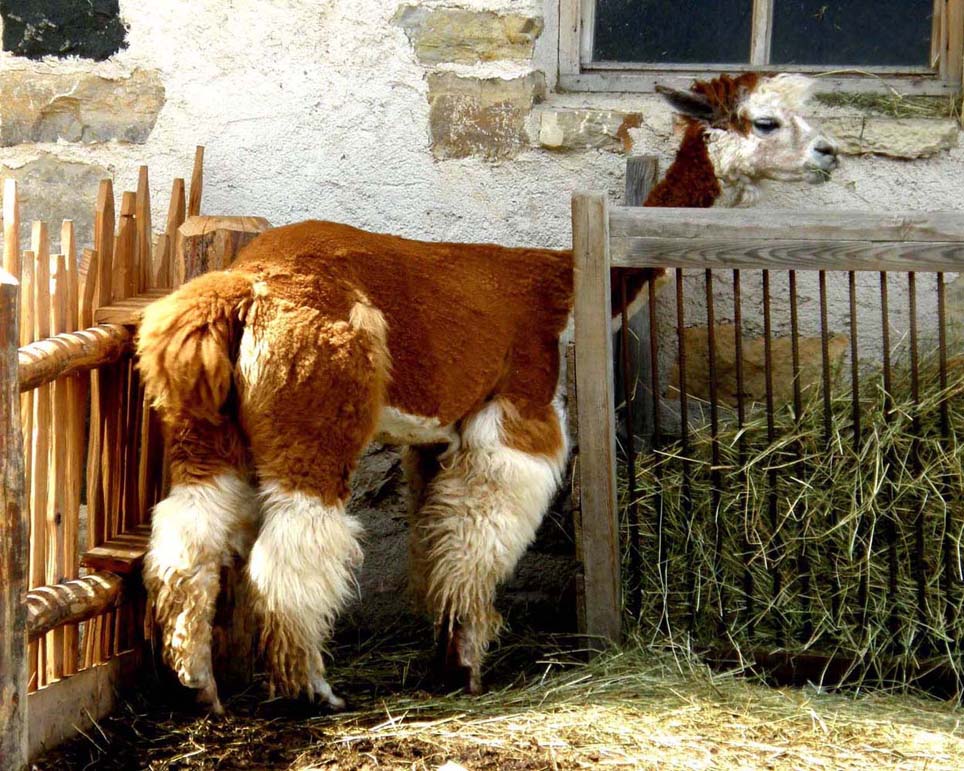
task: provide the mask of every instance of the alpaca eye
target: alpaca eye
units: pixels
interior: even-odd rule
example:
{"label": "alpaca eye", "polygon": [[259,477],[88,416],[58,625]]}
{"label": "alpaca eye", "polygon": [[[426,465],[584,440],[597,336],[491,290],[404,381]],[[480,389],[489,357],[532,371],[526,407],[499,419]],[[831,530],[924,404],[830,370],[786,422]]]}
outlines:
{"label": "alpaca eye", "polygon": [[753,121],[753,127],[759,132],[763,134],[768,134],[780,128],[781,124],[779,120],[772,118],[759,118]]}

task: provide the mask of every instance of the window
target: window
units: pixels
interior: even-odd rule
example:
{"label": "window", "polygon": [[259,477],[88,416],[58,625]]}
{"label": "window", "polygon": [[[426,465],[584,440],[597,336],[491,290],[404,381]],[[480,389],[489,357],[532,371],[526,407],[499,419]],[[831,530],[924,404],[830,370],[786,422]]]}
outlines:
{"label": "window", "polygon": [[964,50],[964,0],[560,0],[559,85],[567,90],[652,91],[657,82],[686,88],[694,77],[718,71],[738,72],[747,70],[811,72],[827,82],[825,90],[879,91],[890,86],[904,93],[943,94],[960,91]]}

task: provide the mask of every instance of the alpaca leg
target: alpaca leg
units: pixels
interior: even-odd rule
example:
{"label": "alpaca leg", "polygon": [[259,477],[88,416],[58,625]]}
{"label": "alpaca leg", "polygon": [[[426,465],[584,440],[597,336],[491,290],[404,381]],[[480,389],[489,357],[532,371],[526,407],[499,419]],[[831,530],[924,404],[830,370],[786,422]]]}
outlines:
{"label": "alpaca leg", "polygon": [[283,482],[262,482],[263,525],[251,552],[248,573],[255,607],[262,622],[262,643],[271,677],[271,688],[286,696],[295,697],[304,694],[310,699],[318,699],[337,709],[344,707],[344,701],[333,693],[325,678],[323,647],[329,637],[337,615],[352,594],[356,585],[354,572],[363,558],[359,541],[362,531],[360,523],[345,512],[343,501],[328,503],[318,494],[302,490],[294,491]]}
{"label": "alpaca leg", "polygon": [[408,492],[409,554],[409,587],[416,610],[420,612],[428,612],[427,593],[429,566],[427,551],[430,545],[427,541],[422,513],[430,485],[440,470],[439,456],[447,449],[448,445],[436,445],[432,446],[411,446],[403,448],[402,457],[402,465]]}
{"label": "alpaca leg", "polygon": [[385,323],[379,311],[357,301],[346,320],[329,319],[310,309],[278,307],[260,319],[250,320],[239,349],[241,416],[261,484],[263,522],[248,563],[248,596],[262,623],[261,642],[270,673],[272,689],[288,697],[318,697],[336,708],[344,705],[326,683],[322,652],[337,615],[356,587],[353,571],[362,560],[359,523],[345,512],[350,480],[360,454],[374,434],[384,397],[388,368]]}
{"label": "alpaca leg", "polygon": [[512,403],[501,400],[489,404],[466,423],[462,435],[462,446],[431,482],[419,517],[429,562],[426,600],[435,619],[447,680],[474,693],[481,691],[481,667],[486,649],[497,633],[502,621],[493,604],[497,585],[509,577],[531,540],[560,482],[566,456],[566,446],[559,413],[550,406],[528,411],[524,418]]}
{"label": "alpaca leg", "polygon": [[246,557],[257,526],[257,509],[254,492],[240,467],[225,465],[227,459],[239,463],[238,444],[229,440],[235,432],[231,426],[217,427],[218,442],[212,440],[213,427],[200,429],[182,426],[172,433],[171,460],[173,484],[169,495],[153,509],[151,543],[145,559],[143,576],[155,617],[161,629],[164,658],[184,685],[198,690],[199,701],[217,713],[222,712],[212,668],[211,653],[212,626],[219,589],[220,569],[238,556]]}

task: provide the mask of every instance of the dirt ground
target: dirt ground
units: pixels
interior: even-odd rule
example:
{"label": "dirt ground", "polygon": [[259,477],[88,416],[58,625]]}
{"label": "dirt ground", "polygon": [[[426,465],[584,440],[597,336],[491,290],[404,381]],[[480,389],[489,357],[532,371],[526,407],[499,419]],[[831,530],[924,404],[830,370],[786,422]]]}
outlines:
{"label": "dirt ground", "polygon": [[492,655],[487,693],[481,697],[445,696],[431,689],[431,651],[425,640],[400,642],[397,634],[388,641],[371,639],[336,648],[330,674],[335,689],[349,700],[349,711],[334,716],[318,708],[265,701],[261,681],[226,702],[227,718],[207,718],[153,689],[134,696],[92,730],[38,760],[37,771],[148,769],[287,769],[308,770],[435,769],[479,771],[529,769],[578,769],[604,767],[651,769],[918,769],[958,771],[964,767],[964,712],[958,704],[905,695],[832,695],[814,687],[772,689],[735,673],[712,673],[691,658],[634,644],[584,663],[571,639],[510,635]]}

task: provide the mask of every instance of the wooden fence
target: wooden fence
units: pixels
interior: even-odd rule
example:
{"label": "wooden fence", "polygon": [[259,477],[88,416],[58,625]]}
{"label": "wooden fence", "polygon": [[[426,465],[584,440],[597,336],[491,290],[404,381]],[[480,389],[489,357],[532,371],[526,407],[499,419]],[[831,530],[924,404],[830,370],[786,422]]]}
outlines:
{"label": "wooden fence", "polygon": [[84,728],[111,708],[117,684],[136,668],[141,651],[144,597],[135,576],[146,547],[148,512],[164,491],[164,448],[159,423],[146,405],[131,354],[133,328],[122,323],[97,323],[126,314],[169,290],[176,279],[175,242],[185,218],[199,214],[204,148],[198,148],[187,203],[184,180],[174,180],[166,228],[157,239],[153,238],[148,168],[140,168],[137,190],[122,193],[118,218],[111,180],[102,181],[94,210],[94,243],[86,249],[77,244],[73,222],[65,221],[54,239],[46,222],[33,222],[29,250],[21,250],[17,183],[7,179],[3,196],[4,258],[0,302],[0,437],[0,473],[5,477],[0,520],[0,711],[0,768],[19,768],[43,749]]}
{"label": "wooden fence", "polygon": [[[962,395],[946,390],[962,341],[948,339],[945,273],[964,270],[964,215],[957,213],[880,214],[871,212],[718,210],[611,207],[601,193],[573,196],[573,234],[576,268],[576,393],[578,397],[578,480],[581,496],[578,546],[584,574],[583,629],[589,634],[616,640],[627,617],[657,638],[804,678],[847,679],[873,659],[874,675],[880,682],[925,682],[960,694],[961,607],[964,590],[961,562],[964,509],[960,478],[940,477],[932,490],[920,475],[921,449],[928,440],[938,454],[961,446],[960,430],[949,417]],[[837,458],[843,464],[867,459],[885,427],[905,419],[910,460],[883,459],[878,502],[862,508],[854,523],[820,508],[814,458]],[[666,268],[668,291],[649,290],[644,339],[636,341],[645,366],[635,371],[624,348],[614,378],[609,285],[638,268]],[[765,388],[754,405],[745,395],[745,314],[750,307],[760,314]],[[925,342],[934,343],[933,436],[926,437],[917,410],[927,399],[921,384]],[[753,511],[746,476],[753,419],[763,439],[751,449],[766,471],[760,478],[762,508]],[[821,430],[813,448],[778,434],[781,414],[792,430],[810,415]],[[845,298],[847,336],[833,341],[828,318],[828,291]],[[735,403],[724,403],[718,360],[723,345],[736,368]],[[816,365],[802,366],[800,326],[816,321]],[[873,331],[880,368],[868,375],[859,340]],[[898,347],[908,379],[907,408],[895,401]],[[896,515],[889,500],[901,475],[912,481]],[[688,331],[696,305],[708,339],[698,346]],[[800,312],[798,285],[813,284],[810,318]],[[897,314],[906,322],[907,336],[899,345],[891,339]],[[787,348],[788,372],[774,365],[776,347]],[[732,322],[733,334],[716,340],[720,317]],[[816,540],[814,532],[847,532],[849,539]],[[863,277],[874,280],[880,294],[871,302]],[[616,407],[626,423],[617,448]],[[832,379],[846,386],[840,400],[831,391]],[[681,522],[669,522],[670,502],[680,510]],[[842,346],[840,362],[831,356],[831,342]],[[875,392],[882,394],[884,408],[873,412]],[[922,298],[933,302],[923,326]],[[858,301],[857,282],[864,281],[863,305]],[[622,342],[632,337],[623,317]],[[790,331],[781,340],[775,330],[778,324]],[[852,587],[841,586],[839,576],[852,578]],[[774,405],[779,391],[788,403]]]}

